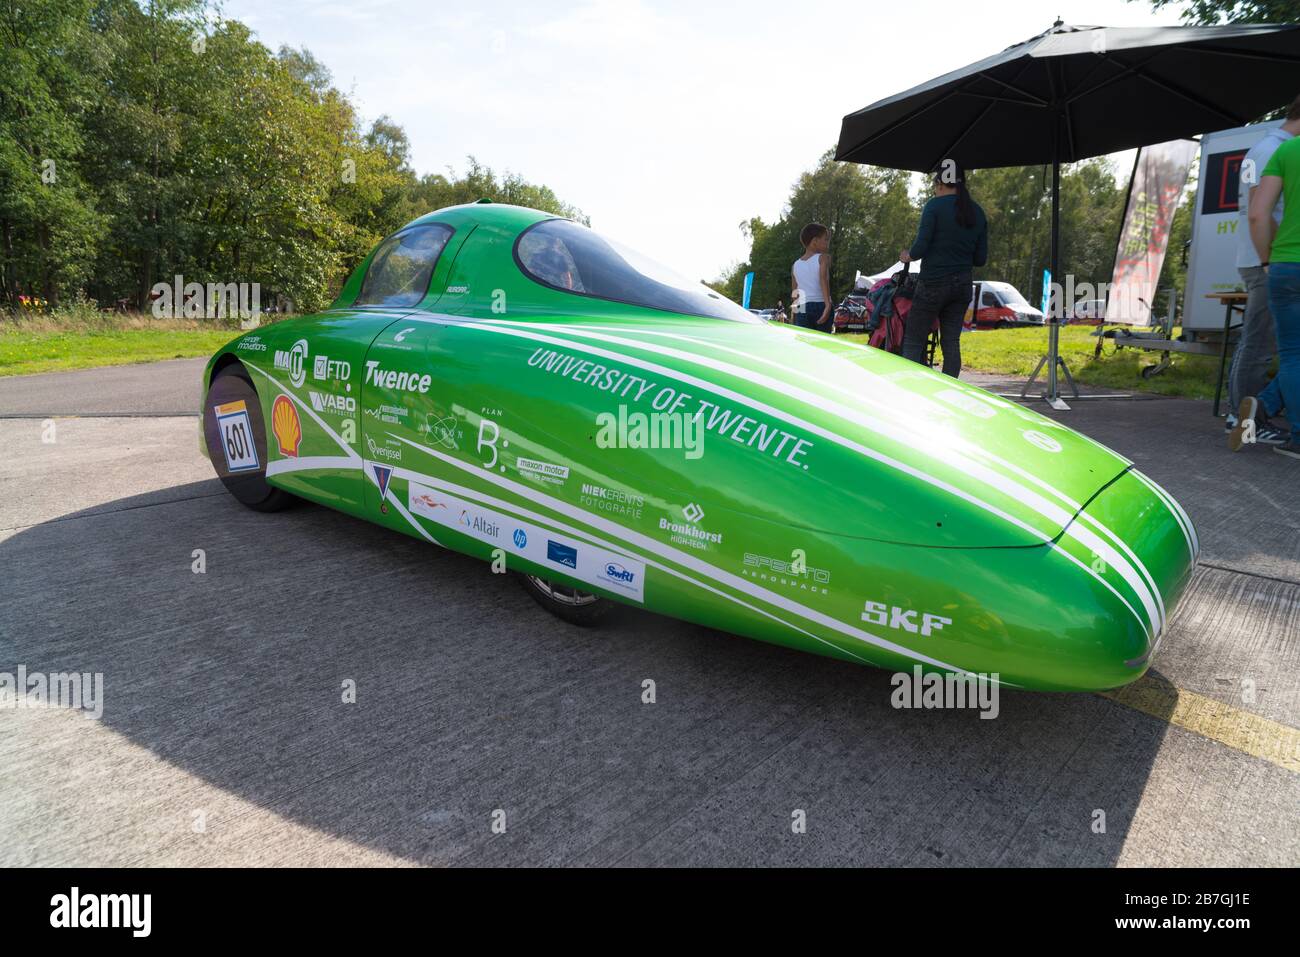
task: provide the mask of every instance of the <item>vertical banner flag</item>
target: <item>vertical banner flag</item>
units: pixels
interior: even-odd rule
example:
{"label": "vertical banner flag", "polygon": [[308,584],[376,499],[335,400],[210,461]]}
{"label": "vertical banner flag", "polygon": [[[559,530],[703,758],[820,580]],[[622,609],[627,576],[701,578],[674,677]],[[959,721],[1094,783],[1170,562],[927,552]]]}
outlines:
{"label": "vertical banner flag", "polygon": [[1051,306],[1052,278],[1051,270],[1043,270],[1042,289],[1042,300],[1041,311],[1045,317],[1053,315],[1049,310]]}
{"label": "vertical banner flag", "polygon": [[750,304],[754,278],[754,272],[747,272],[744,278],[742,307],[746,309],[750,308]]}
{"label": "vertical banner flag", "polygon": [[1140,326],[1150,325],[1157,284],[1166,254],[1174,216],[1186,185],[1190,167],[1200,146],[1195,140],[1177,140],[1141,148],[1134,167],[1127,206],[1117,249],[1112,279],[1108,289],[1105,322]]}

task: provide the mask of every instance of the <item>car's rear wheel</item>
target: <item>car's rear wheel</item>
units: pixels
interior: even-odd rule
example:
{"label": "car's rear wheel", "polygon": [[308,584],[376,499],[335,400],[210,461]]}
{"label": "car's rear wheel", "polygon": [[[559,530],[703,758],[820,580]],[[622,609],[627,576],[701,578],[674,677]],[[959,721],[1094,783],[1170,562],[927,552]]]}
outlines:
{"label": "car's rear wheel", "polygon": [[254,510],[265,512],[277,511],[295,503],[297,499],[288,492],[271,486],[266,482],[267,450],[266,429],[258,396],[247,371],[239,363],[222,368],[213,378],[204,406],[204,432],[210,461],[227,490],[241,503]]}
{"label": "car's rear wheel", "polygon": [[593,625],[604,619],[613,610],[615,603],[599,596],[564,585],[551,582],[534,575],[520,573],[517,577],[527,592],[545,609],[565,621],[584,627]]}

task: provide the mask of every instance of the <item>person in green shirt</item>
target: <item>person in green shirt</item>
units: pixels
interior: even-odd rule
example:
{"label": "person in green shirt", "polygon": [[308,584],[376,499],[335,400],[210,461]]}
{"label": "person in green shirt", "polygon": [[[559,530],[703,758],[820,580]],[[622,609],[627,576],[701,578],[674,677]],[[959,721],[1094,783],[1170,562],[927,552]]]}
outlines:
{"label": "person in green shirt", "polygon": [[[1258,187],[1252,192],[1248,219],[1252,240],[1268,275],[1269,305],[1275,320],[1279,359],[1279,372],[1259,395],[1246,397],[1239,408],[1239,425],[1229,436],[1229,446],[1238,450],[1250,433],[1258,412],[1271,417],[1285,410],[1292,427],[1290,440],[1274,449],[1279,453],[1300,461],[1300,447],[1296,434],[1297,421],[1300,417],[1300,137],[1280,145],[1264,168]],[[1285,199],[1281,224],[1275,222],[1273,212],[1280,197]]]}

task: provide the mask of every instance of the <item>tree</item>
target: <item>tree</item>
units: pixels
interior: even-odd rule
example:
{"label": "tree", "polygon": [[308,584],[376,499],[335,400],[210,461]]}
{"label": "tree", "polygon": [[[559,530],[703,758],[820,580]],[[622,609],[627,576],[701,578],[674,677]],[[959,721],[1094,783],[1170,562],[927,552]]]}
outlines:
{"label": "tree", "polygon": [[20,295],[40,295],[52,301],[84,292],[106,304],[125,299],[145,307],[154,284],[180,274],[190,283],[257,283],[269,295],[284,295],[304,310],[330,302],[349,272],[383,236],[438,207],[484,198],[527,205],[585,221],[582,211],[560,200],[550,189],[512,173],[501,175],[470,157],[467,172],[419,176],[410,166],[410,142],[401,125],[385,115],[364,127],[349,99],[333,87],[328,69],[308,50],[283,46],[276,54],[254,40],[245,24],[216,15],[204,0],[33,0],[0,6],[0,297],[13,309]]}
{"label": "tree", "polygon": [[738,264],[716,281],[718,288],[739,301],[744,273],[755,271],[752,302],[773,306],[778,299],[789,303],[791,264],[804,252],[798,236],[805,224],[816,221],[831,229],[831,294],[836,300],[851,290],[858,269],[891,265],[898,250],[910,240],[909,230],[914,228],[916,209],[908,193],[909,173],[835,162],[830,150],[819,159],[815,168],[801,175],[780,218],[771,225],[756,217],[741,224],[741,231],[752,241],[749,261]]}
{"label": "tree", "polygon": [[1152,7],[1157,10],[1185,5],[1180,17],[1191,23],[1201,25],[1214,25],[1226,23],[1267,23],[1274,24],[1300,22],[1300,0],[1150,0]]}
{"label": "tree", "polygon": [[21,4],[9,4],[0,23],[0,295],[9,308],[17,308],[19,296],[40,296],[54,303],[88,279],[105,223],[82,171],[87,150],[81,122],[94,86],[93,73],[98,57],[95,40],[87,25],[90,0],[38,0]]}
{"label": "tree", "polygon": [[[739,302],[745,272],[755,271],[753,301],[765,306],[789,299],[791,263],[803,252],[798,233],[807,222],[820,222],[832,229],[832,296],[837,300],[852,290],[856,271],[871,273],[888,268],[914,239],[924,197],[912,198],[912,173],[833,161],[829,152],[796,182],[781,217],[771,225],[756,217],[741,224],[741,230],[752,242],[747,261],[733,265],[711,284]],[[975,271],[975,278],[1009,281],[1032,299],[1041,287],[1042,274],[1050,262],[1050,168],[1021,167],[972,171],[968,177],[973,195],[984,208],[990,223],[988,265]],[[1124,195],[1109,161],[1097,158],[1062,169],[1062,274],[1076,276],[1076,282],[1102,283],[1110,278]]]}

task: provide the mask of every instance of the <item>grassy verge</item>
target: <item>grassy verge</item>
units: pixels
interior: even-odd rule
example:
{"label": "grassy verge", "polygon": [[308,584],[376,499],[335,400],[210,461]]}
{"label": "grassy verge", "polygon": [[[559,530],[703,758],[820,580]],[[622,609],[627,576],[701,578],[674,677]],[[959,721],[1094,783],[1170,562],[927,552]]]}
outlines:
{"label": "grassy verge", "polygon": [[102,366],[148,362],[169,359],[207,356],[239,334],[236,326],[215,321],[155,319],[151,316],[100,313],[95,309],[73,308],[64,311],[38,316],[0,319],[0,376],[28,374]]}
{"label": "grassy verge", "polygon": [[[1106,341],[1101,359],[1094,358],[1095,338],[1089,335],[1096,328],[1089,326],[1064,326],[1061,331],[1060,352],[1078,383],[1125,392],[1140,392],[1208,399],[1213,397],[1219,362],[1218,356],[1193,356],[1174,354],[1170,368],[1149,379],[1141,377],[1140,368],[1158,363],[1161,353],[1128,348],[1116,352],[1110,339]],[[1042,328],[1014,328],[963,333],[961,344],[964,368],[1027,379],[1046,350],[1048,333]],[[856,340],[865,341],[865,337],[853,336]]]}

